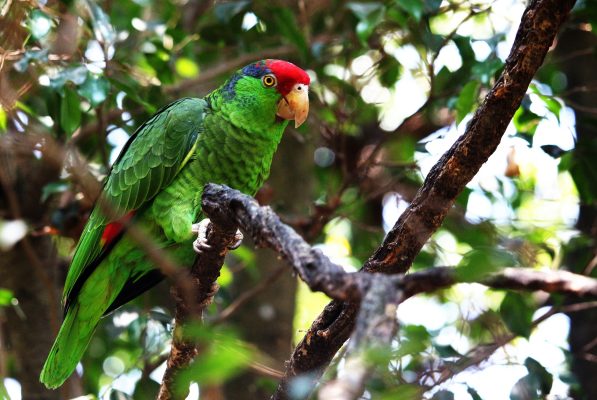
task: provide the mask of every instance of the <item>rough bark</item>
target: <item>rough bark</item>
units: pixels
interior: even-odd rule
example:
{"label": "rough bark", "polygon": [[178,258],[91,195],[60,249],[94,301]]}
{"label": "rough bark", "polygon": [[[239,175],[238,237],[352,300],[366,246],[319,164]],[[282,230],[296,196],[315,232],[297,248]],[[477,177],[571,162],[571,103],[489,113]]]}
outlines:
{"label": "rough bark", "polygon": [[[357,399],[362,393],[365,383],[375,366],[367,358],[364,352],[371,348],[382,348],[390,344],[397,327],[396,309],[402,301],[419,293],[429,293],[463,281],[459,269],[447,267],[430,268],[406,275],[402,274],[388,275],[363,271],[352,273],[345,272],[342,267],[333,263],[318,250],[311,247],[291,228],[282,222],[270,207],[260,207],[252,198],[225,186],[210,184],[205,187],[202,201],[203,209],[215,225],[237,225],[245,232],[249,234],[258,245],[271,248],[285,260],[296,274],[314,291],[320,291],[339,301],[349,301],[360,306],[346,360],[351,366],[345,374],[325,387],[320,393],[321,399]],[[521,268],[505,268],[499,272],[482,278],[478,282],[494,288],[532,291],[541,290],[554,293],[568,294],[577,298],[594,298],[597,294],[597,280],[567,271],[539,271]]]}
{"label": "rough bark", "polygon": [[[381,271],[385,273],[396,273],[405,272],[428,239],[439,227],[458,195],[495,150],[510,120],[519,106],[531,80],[542,63],[557,33],[575,2],[571,0],[532,0],[524,14],[511,51],[502,73],[496,83],[474,115],[465,132],[429,173],[422,187],[409,207],[401,216],[380,247],[363,267],[367,271]],[[352,331],[356,314],[356,306],[335,301],[328,305],[314,322],[303,339],[296,348],[287,364],[286,375],[272,399],[288,399],[287,384],[292,377],[310,372],[313,385]]]}
{"label": "rough bark", "polygon": [[216,281],[220,274],[220,270],[222,266],[229,247],[235,243],[236,228],[226,224],[215,227],[211,223],[207,235],[207,241],[212,248],[200,254],[191,269],[187,284],[191,286],[191,291],[196,295],[189,299],[186,292],[187,288],[172,286],[172,294],[176,301],[175,320],[171,350],[167,362],[167,368],[164,375],[158,396],[158,400],[174,400],[185,399],[188,394],[188,386],[177,384],[176,379],[179,372],[188,366],[198,353],[199,349],[194,339],[185,334],[185,328],[194,322],[200,322],[205,309],[211,302],[218,289]]}

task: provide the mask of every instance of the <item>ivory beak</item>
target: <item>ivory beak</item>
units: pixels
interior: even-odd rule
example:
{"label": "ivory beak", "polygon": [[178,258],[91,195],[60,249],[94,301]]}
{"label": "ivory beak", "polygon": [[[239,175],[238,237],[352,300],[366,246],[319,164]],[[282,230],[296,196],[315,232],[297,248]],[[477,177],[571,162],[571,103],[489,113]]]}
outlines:
{"label": "ivory beak", "polygon": [[304,123],[307,118],[309,110],[309,105],[308,92],[309,86],[305,84],[295,84],[291,91],[279,101],[276,114],[280,117],[289,120],[295,120],[295,128],[297,128]]}

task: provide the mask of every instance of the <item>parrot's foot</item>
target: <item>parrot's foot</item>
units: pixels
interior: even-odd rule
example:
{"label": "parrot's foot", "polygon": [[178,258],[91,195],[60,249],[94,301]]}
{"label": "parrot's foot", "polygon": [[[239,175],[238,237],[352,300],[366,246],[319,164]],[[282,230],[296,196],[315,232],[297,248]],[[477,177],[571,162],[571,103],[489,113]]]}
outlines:
{"label": "parrot's foot", "polygon": [[[193,248],[196,253],[200,254],[205,251],[211,249],[211,245],[208,244],[207,239],[207,230],[211,222],[207,217],[198,223],[192,225],[192,232],[197,234],[197,239],[193,243]],[[241,231],[237,230],[235,234],[235,242],[227,248],[230,250],[238,249],[242,243],[244,237]]]}

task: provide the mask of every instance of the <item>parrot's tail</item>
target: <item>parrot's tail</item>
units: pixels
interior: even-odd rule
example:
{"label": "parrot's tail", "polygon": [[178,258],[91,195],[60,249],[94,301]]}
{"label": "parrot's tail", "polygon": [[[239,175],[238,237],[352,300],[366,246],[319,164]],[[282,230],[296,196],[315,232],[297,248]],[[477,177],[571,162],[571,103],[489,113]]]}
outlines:
{"label": "parrot's tail", "polygon": [[55,341],[46,360],[40,376],[40,381],[47,387],[53,389],[61,386],[68,377],[72,374],[76,367],[89,343],[92,336],[99,321],[82,320],[78,317],[79,309],[79,305],[75,304],[68,311]]}

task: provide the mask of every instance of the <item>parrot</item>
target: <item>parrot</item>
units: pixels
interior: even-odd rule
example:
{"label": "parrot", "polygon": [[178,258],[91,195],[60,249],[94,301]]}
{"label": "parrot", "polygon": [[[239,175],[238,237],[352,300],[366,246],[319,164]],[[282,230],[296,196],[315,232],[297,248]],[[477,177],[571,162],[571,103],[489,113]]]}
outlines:
{"label": "parrot", "polygon": [[[101,318],[160,282],[165,277],[127,232],[126,226],[131,223],[141,227],[177,265],[191,267],[201,247],[194,244],[196,221],[202,220],[201,203],[202,188],[208,183],[224,184],[252,196],[268,177],[273,156],[290,120],[297,128],[307,119],[309,108],[308,96],[310,77],[303,69],[285,60],[267,59],[252,63],[234,72],[224,84],[202,98],[181,98],[162,108],[132,134],[107,175],[103,188],[78,241],[66,278],[62,299],[64,319],[40,375],[40,381],[48,388],[59,388],[72,373],[83,355]],[[101,200],[112,206],[114,212],[108,213],[97,204]]]}

